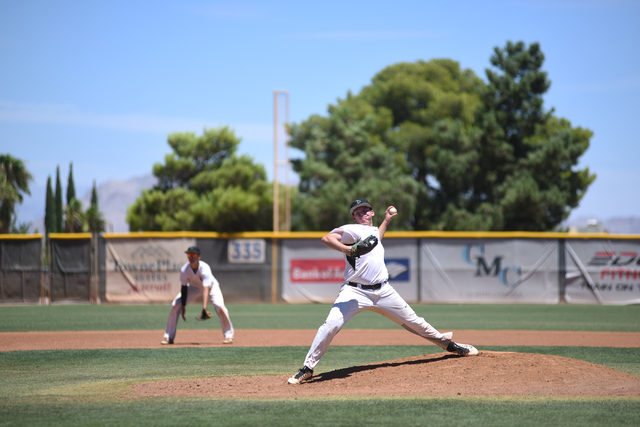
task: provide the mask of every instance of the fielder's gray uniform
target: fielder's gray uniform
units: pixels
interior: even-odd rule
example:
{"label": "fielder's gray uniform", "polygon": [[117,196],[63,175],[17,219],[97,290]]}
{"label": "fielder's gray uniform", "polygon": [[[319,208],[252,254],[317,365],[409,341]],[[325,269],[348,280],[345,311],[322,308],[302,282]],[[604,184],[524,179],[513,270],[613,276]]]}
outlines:
{"label": "fielder's gray uniform", "polygon": [[[324,323],[318,331],[303,364],[313,370],[326,351],[334,337],[349,319],[364,310],[374,311],[388,318],[409,331],[422,337],[445,349],[451,341],[453,332],[440,333],[414,311],[388,282],[389,276],[384,260],[384,249],[381,242],[378,227],[360,224],[348,224],[333,230],[332,233],[342,230],[341,243],[349,245],[367,237],[373,235],[380,241],[372,251],[358,258],[352,258],[348,256],[344,273],[344,283]],[[365,289],[362,285],[370,287],[374,286],[378,289]]]}
{"label": "fielder's gray uniform", "polygon": [[[200,260],[198,270],[194,271],[188,262],[181,268],[180,277],[181,286],[188,286],[187,298],[186,305],[193,301],[198,297],[202,295],[203,287],[210,287],[208,294],[220,321],[224,338],[234,338],[234,330],[230,320],[229,313],[224,304],[224,300],[219,283],[213,275],[210,266],[206,263]],[[173,339],[176,334],[177,323],[181,314],[182,305],[180,292],[173,301],[168,320],[164,338],[168,338]]]}

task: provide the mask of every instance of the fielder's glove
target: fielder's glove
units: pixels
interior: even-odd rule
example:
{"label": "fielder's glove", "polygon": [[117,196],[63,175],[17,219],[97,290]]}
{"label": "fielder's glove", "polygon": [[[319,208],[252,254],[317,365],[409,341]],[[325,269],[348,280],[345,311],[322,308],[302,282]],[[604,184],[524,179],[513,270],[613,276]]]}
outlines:
{"label": "fielder's glove", "polygon": [[208,310],[207,309],[203,309],[201,313],[197,317],[196,315],[196,320],[200,321],[204,321],[212,317],[212,313]]}
{"label": "fielder's glove", "polygon": [[359,257],[368,253],[378,244],[378,239],[372,235],[368,237],[359,241],[351,246],[350,256],[353,258]]}

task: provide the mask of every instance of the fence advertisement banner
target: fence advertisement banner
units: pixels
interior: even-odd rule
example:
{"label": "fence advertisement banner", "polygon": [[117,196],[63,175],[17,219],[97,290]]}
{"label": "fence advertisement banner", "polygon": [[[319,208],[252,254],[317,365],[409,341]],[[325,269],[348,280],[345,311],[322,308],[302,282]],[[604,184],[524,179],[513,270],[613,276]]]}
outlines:
{"label": "fence advertisement banner", "polygon": [[565,294],[566,303],[583,304],[594,304],[617,305],[640,304],[640,242],[627,240],[610,240],[566,240],[565,245],[566,269]]}
{"label": "fence advertisement banner", "polygon": [[143,239],[130,238],[132,239],[106,239],[106,297],[109,302],[131,303],[136,302],[171,302],[180,291],[179,275],[181,267],[188,261],[185,252],[186,248],[195,245],[195,239],[189,238],[163,238]]}
{"label": "fence advertisement banner", "polygon": [[[282,267],[281,271],[282,283],[282,297],[284,301],[291,303],[332,303],[338,294],[343,283],[345,264],[345,257],[338,252],[330,249],[325,246],[317,239],[282,240]],[[390,277],[390,282],[403,298],[409,302],[416,302],[418,298],[417,262],[418,258],[416,250],[417,239],[384,239],[385,261]]]}
{"label": "fence advertisement banner", "polygon": [[534,239],[422,239],[420,243],[421,289],[422,302],[447,303],[533,303],[554,304],[559,302],[558,269],[558,245],[556,240]]}

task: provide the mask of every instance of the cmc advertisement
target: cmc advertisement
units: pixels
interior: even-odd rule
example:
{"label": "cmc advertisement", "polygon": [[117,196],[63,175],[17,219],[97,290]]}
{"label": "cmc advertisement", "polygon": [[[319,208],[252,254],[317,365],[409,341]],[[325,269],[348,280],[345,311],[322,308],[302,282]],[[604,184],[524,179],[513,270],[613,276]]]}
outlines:
{"label": "cmc advertisement", "polygon": [[[327,303],[332,303],[338,294],[344,282],[345,257],[341,254],[324,246],[319,239],[299,239],[282,241],[282,296],[285,301],[291,303],[306,303],[310,302]],[[418,296],[416,239],[384,239],[385,255],[385,261],[390,277],[390,282],[403,298],[409,302],[418,302]]]}
{"label": "cmc advertisement", "polygon": [[559,302],[558,271],[558,245],[556,240],[534,239],[423,239],[420,244],[421,292],[423,302],[450,303],[536,303],[553,304]]}
{"label": "cmc advertisement", "polygon": [[566,272],[565,299],[567,303],[619,305],[636,304],[640,303],[640,243],[636,241],[598,239],[600,240],[569,240],[565,241]]}
{"label": "cmc advertisement", "polygon": [[180,291],[179,275],[181,267],[188,261],[184,251],[189,247],[195,245],[195,239],[185,238],[165,239],[108,239],[106,243],[106,299],[111,302],[171,302]]}

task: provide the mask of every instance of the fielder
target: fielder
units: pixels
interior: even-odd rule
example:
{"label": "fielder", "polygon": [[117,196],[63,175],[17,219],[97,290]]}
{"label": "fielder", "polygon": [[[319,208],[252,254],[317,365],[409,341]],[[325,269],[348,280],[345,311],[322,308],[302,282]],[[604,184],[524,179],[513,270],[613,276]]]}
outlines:
{"label": "fielder", "polygon": [[350,205],[350,212],[356,222],[336,228],[322,238],[323,244],[346,255],[346,267],[344,273],[344,283],[324,323],[319,329],[305,359],[303,369],[288,379],[288,384],[298,384],[311,378],[315,367],[328,348],[333,338],[352,317],[364,310],[369,310],[383,315],[409,331],[423,337],[447,351],[463,356],[474,356],[478,354],[477,348],[469,345],[452,342],[452,332],[441,333],[420,317],[414,311],[388,282],[389,276],[384,260],[384,249],[380,241],[384,235],[388,225],[397,212],[393,205],[387,208],[383,222],[378,228],[373,226],[374,211],[367,199],[357,199]]}
{"label": "fielder", "polygon": [[172,304],[162,344],[173,344],[176,333],[177,323],[181,315],[186,322],[185,313],[186,305],[202,295],[202,302],[203,306],[202,313],[195,318],[198,320],[208,320],[213,314],[206,308],[209,297],[220,320],[225,344],[233,344],[234,330],[227,309],[224,304],[224,300],[219,283],[213,275],[210,266],[201,260],[201,253],[198,247],[192,246],[187,249],[188,262],[181,269],[180,276],[181,292],[177,295]]}

